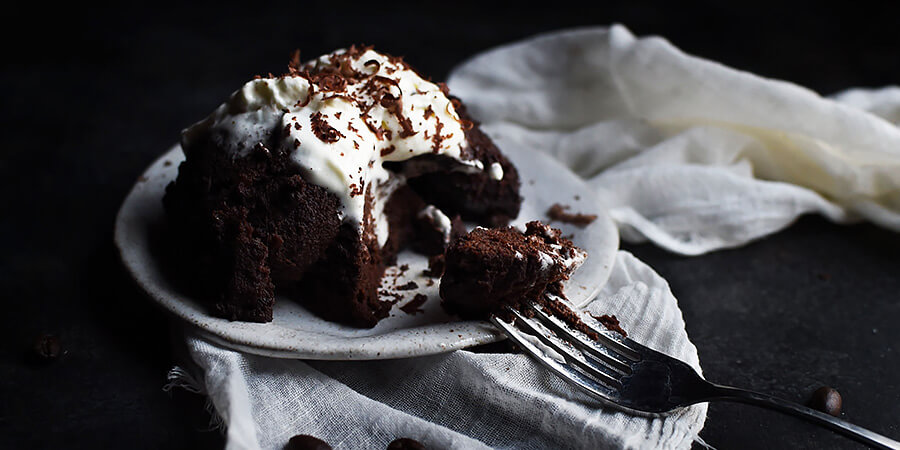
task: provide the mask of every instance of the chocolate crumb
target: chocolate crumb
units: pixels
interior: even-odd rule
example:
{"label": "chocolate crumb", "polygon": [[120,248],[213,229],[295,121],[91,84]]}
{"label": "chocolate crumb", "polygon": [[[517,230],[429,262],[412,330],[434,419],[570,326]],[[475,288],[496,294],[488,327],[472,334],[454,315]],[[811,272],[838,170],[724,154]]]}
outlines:
{"label": "chocolate crumb", "polygon": [[380,290],[382,291],[379,291],[380,296],[385,297],[389,297],[393,299],[390,303],[396,303],[403,300],[405,297],[401,294],[398,293],[385,290]]}
{"label": "chocolate crumb", "polygon": [[620,334],[624,337],[627,337],[627,334],[625,330],[621,328],[619,320],[613,315],[604,315],[598,316],[591,314],[591,316],[609,330],[616,332]]}
{"label": "chocolate crumb", "polygon": [[424,312],[420,307],[424,304],[427,299],[427,296],[420,294],[416,294],[411,301],[404,305],[400,309],[406,313],[413,315],[417,313]]}
{"label": "chocolate crumb", "polygon": [[445,256],[442,254],[438,254],[429,258],[428,263],[429,265],[427,270],[423,271],[423,275],[434,278],[440,278],[444,272],[445,264]]}
{"label": "chocolate crumb", "polygon": [[413,281],[409,281],[409,282],[403,285],[399,286],[395,286],[394,289],[401,291],[406,290],[410,290],[418,288],[418,285]]}
{"label": "chocolate crumb", "polygon": [[570,213],[566,211],[571,207],[557,203],[552,205],[546,214],[552,220],[568,223],[581,227],[583,227],[593,222],[597,217],[598,215],[577,213]]}
{"label": "chocolate crumb", "polygon": [[172,162],[169,160],[165,160],[163,164],[166,168],[167,167],[172,165]]}

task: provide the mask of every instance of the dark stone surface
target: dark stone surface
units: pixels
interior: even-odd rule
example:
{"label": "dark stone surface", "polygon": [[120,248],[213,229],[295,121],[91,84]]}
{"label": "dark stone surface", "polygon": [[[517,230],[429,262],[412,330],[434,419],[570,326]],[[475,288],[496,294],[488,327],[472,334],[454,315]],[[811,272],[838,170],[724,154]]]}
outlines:
{"label": "dark stone surface", "polygon": [[[0,112],[4,141],[0,156],[0,249],[0,291],[5,299],[4,325],[0,330],[0,448],[218,448],[223,438],[211,430],[203,398],[183,391],[163,392],[166,371],[175,362],[165,314],[143,298],[120,268],[110,238],[117,208],[141,170],[177,139],[177,131],[208,113],[228,94],[253,74],[282,71],[289,51],[299,46],[308,57],[354,42],[369,43],[400,55],[438,80],[465,57],[495,45],[557,28],[623,22],[637,34],[662,34],[684,50],[760,74],[797,82],[825,94],[851,86],[880,86],[900,80],[900,36],[896,32],[897,8],[874,10],[855,5],[758,3],[731,9],[726,3],[657,7],[635,2],[584,7],[558,4],[543,9],[507,8],[484,12],[450,4],[379,5],[377,10],[307,6],[296,8],[215,4],[157,9],[133,5],[112,7],[54,6],[34,2],[5,7],[6,26],[0,31],[4,59],[0,77],[4,91]],[[900,310],[900,236],[869,225],[839,226],[808,217],[785,231],[745,247],[687,259],[647,245],[627,247],[667,277],[683,309],[689,334],[697,346],[708,379],[748,387],[802,402],[819,386],[831,385],[843,393],[843,418],[900,439],[900,357],[898,353]],[[782,415],[741,405],[714,404],[702,436],[718,448],[853,448],[852,442]],[[58,336],[64,354],[48,365],[27,363],[35,338],[44,332]]]}

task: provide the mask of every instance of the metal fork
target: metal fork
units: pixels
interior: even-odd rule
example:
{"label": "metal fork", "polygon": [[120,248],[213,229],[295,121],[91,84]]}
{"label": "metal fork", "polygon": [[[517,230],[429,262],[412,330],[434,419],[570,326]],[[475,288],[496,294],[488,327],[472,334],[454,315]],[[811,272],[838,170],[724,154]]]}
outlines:
{"label": "metal fork", "polygon": [[[532,302],[529,306],[535,317],[529,318],[515,309],[507,308],[510,317],[514,317],[514,323],[509,323],[494,314],[490,320],[524,350],[556,374],[595,398],[618,409],[645,416],[662,416],[679,408],[702,402],[717,401],[731,401],[757,405],[796,416],[825,427],[870,446],[887,449],[900,449],[900,443],[884,436],[810,408],[765,394],[743,389],[711,383],[703,379],[688,364],[647,347],[607,329],[598,322],[572,308],[585,324],[599,336],[596,340],[557,317],[539,304]],[[550,301],[569,302],[547,293]]]}

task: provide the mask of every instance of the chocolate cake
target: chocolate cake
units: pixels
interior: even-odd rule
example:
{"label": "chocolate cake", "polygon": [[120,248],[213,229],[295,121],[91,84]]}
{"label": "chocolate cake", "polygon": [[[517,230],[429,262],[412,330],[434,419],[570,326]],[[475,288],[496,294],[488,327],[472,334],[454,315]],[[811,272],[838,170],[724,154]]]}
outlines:
{"label": "chocolate cake", "polygon": [[461,219],[488,225],[503,225],[518,214],[520,204],[518,172],[470,117],[458,99],[451,97],[445,85],[427,82],[400,58],[381,54],[368,47],[353,46],[302,64],[296,52],[286,75],[259,77],[245,84],[207,118],[182,132],[182,145],[186,157],[175,181],[168,186],[164,203],[175,243],[183,249],[186,273],[193,278],[215,313],[231,320],[270,322],[276,291],[286,293],[326,319],[369,328],[388,314],[391,304],[380,300],[377,291],[386,266],[394,261],[398,250],[412,243],[427,254],[441,253],[453,235],[461,233]]}
{"label": "chocolate cake", "polygon": [[561,236],[561,231],[535,221],[527,224],[524,232],[512,227],[504,227],[491,229],[477,228],[453,241],[446,251],[444,273],[440,283],[440,294],[445,310],[467,319],[485,319],[494,313],[501,313],[506,305],[519,308],[527,301],[541,301],[546,290],[562,296],[562,284],[585,258],[585,253],[573,245],[571,241]]}

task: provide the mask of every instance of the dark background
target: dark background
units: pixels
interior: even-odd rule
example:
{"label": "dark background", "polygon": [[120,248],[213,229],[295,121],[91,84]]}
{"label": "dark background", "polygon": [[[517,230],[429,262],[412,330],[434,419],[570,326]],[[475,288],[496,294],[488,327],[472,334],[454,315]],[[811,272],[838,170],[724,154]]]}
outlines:
{"label": "dark background", "polygon": [[[788,5],[760,2],[730,8],[723,2],[660,6],[639,3],[574,5],[557,2],[537,8],[524,2],[505,7],[452,2],[400,4],[370,2],[368,9],[343,3],[266,6],[262,1],[239,6],[220,3],[191,6],[58,6],[36,3],[4,7],[0,116],[4,138],[0,153],[0,294],[4,298],[0,339],[0,448],[219,448],[223,437],[211,429],[202,397],[182,391],[162,392],[166,371],[175,363],[165,314],[143,298],[121,269],[111,239],[115,212],[134,180],[148,164],[177,140],[179,130],[205,115],[253,74],[283,71],[289,51],[299,47],[307,58],[353,43],[366,43],[402,56],[433,79],[444,79],[450,68],[476,52],[541,32],[575,26],[623,23],[638,35],[659,34],[687,52],[766,76],[793,81],[826,95],[851,86],[881,86],[900,82],[900,36],[897,32],[898,7],[869,8],[857,3]],[[626,246],[668,279],[682,307],[689,335],[698,347],[705,374],[710,380],[752,388],[801,402],[817,387],[830,384],[844,393],[844,418],[900,440],[900,329],[900,279],[900,235],[866,224],[840,227],[811,216],[780,233],[742,248],[691,258],[679,257],[648,245]],[[854,448],[849,440],[776,413],[739,405],[713,404],[702,437],[718,448]],[[50,365],[34,365],[25,357],[40,332],[58,334],[66,354]]]}

